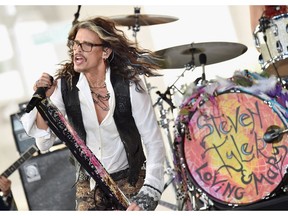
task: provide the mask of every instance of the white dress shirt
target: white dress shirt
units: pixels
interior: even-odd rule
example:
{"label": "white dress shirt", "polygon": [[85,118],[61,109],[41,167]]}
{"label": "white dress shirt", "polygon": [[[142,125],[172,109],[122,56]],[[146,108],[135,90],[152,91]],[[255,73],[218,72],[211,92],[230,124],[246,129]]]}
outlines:
{"label": "white dress shirt", "polygon": [[[115,108],[115,97],[110,78],[110,69],[107,69],[106,76],[106,81],[107,89],[110,94],[109,105],[109,110],[104,120],[99,124],[97,117],[88,82],[85,76],[81,72],[77,86],[79,93],[79,97],[84,126],[86,131],[86,144],[100,161],[109,173],[113,173],[128,168],[128,163],[126,153],[115,124],[113,116]],[[164,145],[160,131],[149,94],[135,91],[135,84],[131,82],[130,89],[130,94],[132,109],[132,113],[139,131],[145,151],[146,159],[146,176],[144,184],[148,184],[162,191],[164,186],[164,179],[163,181],[164,170],[163,166],[165,155]],[[53,144],[56,138],[50,129],[44,130],[38,129],[35,122],[37,111],[35,107],[31,112],[26,114],[21,118],[24,128],[29,136],[35,137],[38,148],[42,151],[48,150]],[[61,83],[59,78],[55,91],[50,98],[53,104],[65,115],[65,107],[62,98],[61,87]],[[140,85],[144,86],[142,80]]]}

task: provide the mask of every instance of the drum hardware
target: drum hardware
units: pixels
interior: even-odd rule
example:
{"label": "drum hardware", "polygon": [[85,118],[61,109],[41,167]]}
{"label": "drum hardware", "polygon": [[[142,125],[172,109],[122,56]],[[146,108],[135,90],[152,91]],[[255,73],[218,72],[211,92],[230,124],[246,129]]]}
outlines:
{"label": "drum hardware", "polygon": [[199,60],[200,64],[202,67],[202,77],[201,77],[202,79],[201,84],[204,85],[207,83],[205,72],[205,66],[207,61],[207,57],[206,54],[202,53],[199,55]]}
{"label": "drum hardware", "polygon": [[[187,174],[183,175],[183,172],[186,172],[186,167],[183,156],[177,159],[174,158],[174,167],[180,169],[178,172],[182,172],[181,178],[175,169],[176,168],[172,168],[169,161],[166,156],[166,165],[167,167],[164,173],[170,176],[168,180],[164,186],[164,191],[172,183],[175,190],[177,204],[176,202],[176,206],[177,210],[199,210],[198,203],[198,198],[196,197],[195,188],[194,186],[190,184],[189,180],[187,178]],[[170,144],[170,149],[174,149],[174,148],[170,131],[169,126],[170,121],[167,117],[168,111],[164,109],[162,96],[160,97],[155,105],[159,105],[160,119],[161,119],[159,123],[162,128],[164,128],[168,139],[168,143]],[[172,209],[170,203],[170,208],[168,204],[163,202],[163,205]]]}
{"label": "drum hardware", "polygon": [[[160,127],[164,129],[167,136],[168,141],[170,149],[172,149],[171,144],[172,146],[172,142],[171,133],[169,127],[169,123],[175,121],[172,119],[168,119],[167,116],[168,112],[169,114],[169,110],[165,109],[163,105],[163,101],[167,102],[172,110],[173,111],[174,106],[171,99],[170,89],[168,88],[166,92],[162,95],[159,91],[155,92],[159,95],[159,97],[157,101],[153,106],[154,108],[157,104],[159,108],[160,118],[160,119],[158,123]],[[172,184],[176,194],[176,201],[177,201],[176,205],[162,200],[159,201],[159,204],[173,210],[181,210],[181,203],[179,199],[180,196],[178,188],[179,188],[179,184],[178,186],[175,179],[176,178],[175,171],[170,164],[169,160],[167,156],[165,156],[165,161],[166,167],[164,171],[164,173],[168,175],[169,179],[165,182],[163,190],[164,191],[166,190],[168,186]],[[150,86],[150,84],[147,85]]]}
{"label": "drum hardware", "polygon": [[[158,98],[157,103],[154,104],[154,106],[157,105],[159,106],[160,118],[159,125],[163,128],[165,129],[165,133],[166,133],[170,149],[172,149],[172,142],[171,133],[169,127],[170,120],[167,117],[168,111],[164,109],[162,96]],[[172,184],[176,194],[176,197],[178,197],[177,191],[178,186],[176,182],[175,181],[175,171],[172,167],[166,155],[165,159],[166,167],[165,172],[169,177],[168,181],[164,184],[164,190],[171,184]],[[167,203],[163,203],[163,205],[172,209],[177,208],[179,211],[179,209],[180,204],[178,202],[175,208],[175,204],[173,208],[171,208],[171,203],[169,207]],[[177,201],[179,200],[177,199],[176,199]]]}
{"label": "drum hardware", "polygon": [[179,210],[200,210],[199,205],[199,194],[196,190],[195,186],[192,183],[188,177],[187,173],[187,169],[183,155],[181,147],[181,143],[184,135],[185,133],[185,129],[183,124],[179,124],[175,129],[175,134],[177,134],[175,137],[172,147],[172,149],[174,153],[174,158],[173,162],[174,162],[176,178],[177,182],[176,195],[177,193],[177,199],[179,203]]}
{"label": "drum hardware", "polygon": [[[210,203],[208,197],[203,195],[205,193],[201,194],[200,190],[197,189],[191,182],[192,181],[188,181],[187,187],[188,185],[188,192],[190,192],[186,195],[189,195],[191,202],[192,210],[196,211],[197,210],[206,210],[210,208]],[[205,198],[207,197],[207,199],[204,199],[205,196]]]}
{"label": "drum hardware", "polygon": [[172,210],[177,211],[178,209],[178,207],[173,204],[170,203],[163,200],[159,200],[158,204],[159,202],[159,206],[160,205],[164,206]]}
{"label": "drum hardware", "polygon": [[163,93],[162,93],[159,91],[155,92],[160,96],[159,98],[153,106],[154,107],[162,100],[164,100],[170,107],[173,114],[173,109],[177,108],[175,107],[172,101],[172,97],[170,96],[174,95],[170,92],[173,91],[173,94],[175,90],[179,92],[182,95],[185,93],[183,92],[175,85],[181,77],[184,77],[184,73],[188,70],[192,70],[192,72],[195,68],[196,67],[191,64],[189,64],[181,74],[177,78],[172,85],[167,87],[166,91]]}
{"label": "drum hardware", "polygon": [[161,127],[167,129],[165,128],[169,128],[169,124],[172,120],[173,122],[173,119],[170,119],[166,118],[166,114],[168,113],[168,110],[166,110],[162,109],[161,111],[160,109],[160,117],[161,121],[160,119],[159,124]]}
{"label": "drum hardware", "polygon": [[160,106],[159,107],[160,117],[161,120],[159,125],[163,128],[167,130],[168,133],[167,134],[169,138],[169,143],[172,143],[171,135],[168,134],[170,134],[169,125],[168,125],[170,121],[167,117],[166,115],[168,112],[168,111],[164,109],[162,97],[160,97],[157,101],[157,103],[153,105],[155,106],[156,105]]}
{"label": "drum hardware", "polygon": [[201,84],[198,82],[202,81],[203,78],[201,77],[199,77],[195,79],[193,83],[196,85],[194,86],[197,86]]}
{"label": "drum hardware", "polygon": [[[189,175],[185,172],[188,172],[185,162],[185,160],[182,156],[180,159],[180,166],[182,170],[183,181],[181,182],[182,188],[178,190],[179,197],[177,198],[182,201],[182,205],[181,210],[191,210],[196,211],[201,210],[199,211],[205,210],[209,210],[214,204],[210,198],[200,189],[196,187],[195,186],[189,178]],[[186,209],[184,209],[185,204],[186,205]]]}
{"label": "drum hardware", "polygon": [[288,133],[288,129],[284,129],[284,130],[279,127],[280,126],[273,125],[271,126],[269,126],[263,136],[264,141],[268,143],[277,143],[281,141],[283,137],[284,134],[287,133]]}
{"label": "drum hardware", "polygon": [[165,169],[164,173],[168,175],[173,176],[165,183],[164,187],[164,190],[171,184],[175,177],[175,173],[172,167],[170,165]]}
{"label": "drum hardware", "polygon": [[288,190],[288,186],[286,184],[285,186],[281,187],[282,190],[285,194]]}
{"label": "drum hardware", "polygon": [[199,200],[201,200],[203,205],[203,206],[198,209],[201,210],[207,210],[212,209],[210,208],[214,206],[214,204],[208,196],[200,190],[199,191]]}
{"label": "drum hardware", "polygon": [[199,207],[203,205],[202,201],[200,200],[200,196],[195,187],[189,179],[187,174],[187,170],[186,166],[184,162],[184,158],[180,158],[181,163],[180,168],[181,175],[182,177],[182,181],[180,181],[180,186],[177,191],[178,195],[178,199],[181,204],[181,206],[180,210],[191,210],[195,211],[197,210],[201,210],[202,207]]}
{"label": "drum hardware", "polygon": [[[265,32],[268,28],[270,23],[272,23],[269,21],[271,20],[266,17],[262,15],[259,20],[259,31],[263,32],[264,34]],[[264,37],[266,37],[266,40],[267,38],[265,34]],[[265,40],[265,38],[263,39]]]}
{"label": "drum hardware", "polygon": [[[204,43],[194,43],[172,47],[157,51],[155,53],[159,58],[158,63],[161,69],[173,69],[187,67],[191,66],[194,67],[201,66],[200,59],[201,54],[205,53],[207,60],[206,65],[222,62],[239,56],[243,54],[247,51],[247,47],[243,44],[227,42],[208,42]],[[192,60],[190,59],[192,54]]]}
{"label": "drum hardware", "polygon": [[[205,85],[209,82],[206,80],[205,67],[207,60],[206,54],[202,53],[199,56],[199,61],[202,68],[202,76],[195,79],[195,81],[193,82],[195,86],[204,85]],[[201,80],[201,84],[200,82]],[[192,58],[193,60],[193,57]],[[183,96],[183,93],[182,94]]]}
{"label": "drum hardware", "polygon": [[162,94],[160,91],[156,91],[156,95],[157,94],[160,96],[156,103],[152,106],[155,106],[159,101],[159,99],[163,99],[170,107],[172,112],[174,111],[172,110],[176,108],[173,103],[172,100],[171,95],[172,97],[171,91],[170,93],[171,88],[169,86],[166,91]]}

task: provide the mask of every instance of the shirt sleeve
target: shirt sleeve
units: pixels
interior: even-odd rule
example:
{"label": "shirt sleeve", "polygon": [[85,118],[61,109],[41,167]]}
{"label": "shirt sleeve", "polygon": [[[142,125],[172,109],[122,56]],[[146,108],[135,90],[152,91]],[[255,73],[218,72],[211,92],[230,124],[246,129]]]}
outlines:
{"label": "shirt sleeve", "polygon": [[[130,92],[133,116],[142,139],[146,155],[146,175],[144,185],[149,185],[155,188],[161,192],[163,191],[164,183],[164,169],[165,149],[160,129],[158,125],[157,121],[152,104],[150,96],[147,92],[139,92],[135,90],[135,84],[131,84],[130,88]],[[144,86],[144,84],[141,80],[141,85]]]}
{"label": "shirt sleeve", "polygon": [[[48,128],[47,130],[39,129],[36,124],[37,109],[36,107],[29,113],[25,113],[21,118],[22,125],[28,136],[34,137],[35,139],[36,144],[40,151],[45,151],[52,147],[55,141],[56,137],[56,135]],[[65,110],[61,92],[61,83],[59,78],[57,85],[54,92],[51,96],[50,99],[53,104],[63,113],[65,113]]]}
{"label": "shirt sleeve", "polygon": [[2,196],[2,199],[4,204],[7,208],[7,210],[17,210],[17,206],[14,199],[12,191],[6,196]]}

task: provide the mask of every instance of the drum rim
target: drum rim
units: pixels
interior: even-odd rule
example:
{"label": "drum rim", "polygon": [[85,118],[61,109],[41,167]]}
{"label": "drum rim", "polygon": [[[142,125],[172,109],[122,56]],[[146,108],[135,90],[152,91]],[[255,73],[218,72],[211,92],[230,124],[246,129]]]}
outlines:
{"label": "drum rim", "polygon": [[288,13],[283,13],[272,17],[271,19],[276,20],[283,18],[284,18],[288,17]]}
{"label": "drum rim", "polygon": [[284,53],[282,56],[282,54],[274,57],[268,60],[263,63],[261,63],[259,62],[260,65],[262,70],[266,70],[271,67],[273,67],[273,64],[276,64],[277,67],[277,64],[284,60],[287,60],[288,56],[288,53]]}

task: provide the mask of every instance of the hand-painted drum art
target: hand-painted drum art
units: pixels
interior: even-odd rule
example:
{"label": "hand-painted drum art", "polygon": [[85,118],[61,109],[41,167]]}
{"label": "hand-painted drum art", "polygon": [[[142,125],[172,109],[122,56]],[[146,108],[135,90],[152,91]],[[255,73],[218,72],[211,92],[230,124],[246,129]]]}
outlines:
{"label": "hand-painted drum art", "polygon": [[[182,143],[185,161],[190,176],[197,187],[203,190],[211,199],[221,203],[232,205],[244,205],[253,203],[271,197],[283,184],[283,179],[285,175],[288,162],[287,152],[288,142],[286,135],[279,142],[271,144],[264,141],[263,136],[269,126],[276,125],[283,129],[287,127],[286,116],[285,118],[286,110],[283,105],[287,103],[281,99],[286,99],[286,94],[276,82],[271,82],[271,79],[255,80],[253,85],[249,87],[244,87],[227,82],[224,87],[218,83],[203,87],[197,93],[193,95],[187,100],[183,104],[176,122],[185,125],[185,136]],[[212,92],[211,86],[216,86]],[[265,91],[260,89],[265,87]]]}

